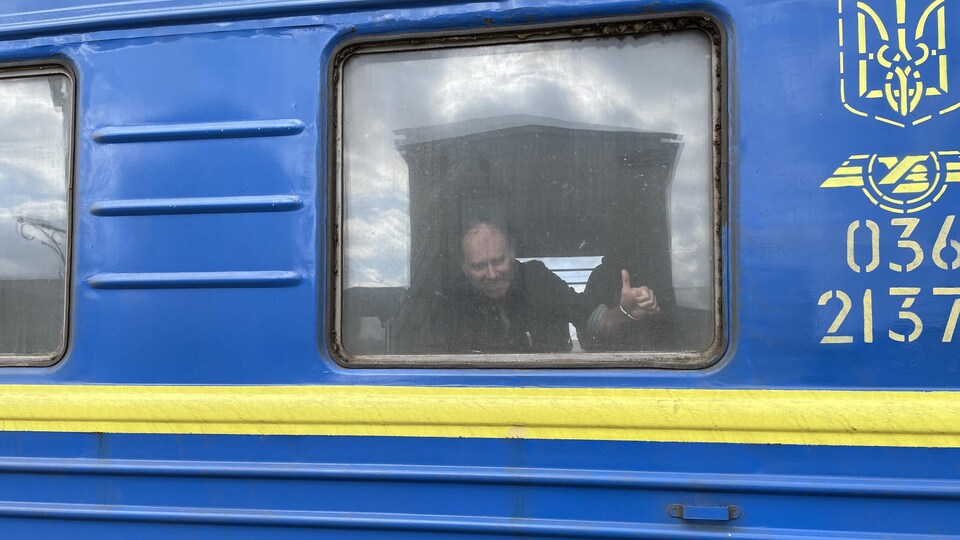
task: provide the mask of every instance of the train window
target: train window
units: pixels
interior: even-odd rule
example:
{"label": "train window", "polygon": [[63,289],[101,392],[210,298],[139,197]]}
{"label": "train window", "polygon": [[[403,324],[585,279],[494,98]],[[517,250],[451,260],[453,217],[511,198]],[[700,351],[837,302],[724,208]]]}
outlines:
{"label": "train window", "polygon": [[339,227],[333,346],[344,365],[374,366],[517,367],[703,367],[713,359],[721,341],[718,262],[720,129],[720,36],[714,25],[701,17],[533,30],[519,35],[466,36],[405,42],[354,44],[343,49],[335,61],[338,146],[336,204]]}
{"label": "train window", "polygon": [[55,360],[64,346],[66,302],[66,282],[69,236],[68,201],[73,112],[73,88],[71,78],[59,69],[28,70],[19,69],[0,74],[0,365],[43,365]]}

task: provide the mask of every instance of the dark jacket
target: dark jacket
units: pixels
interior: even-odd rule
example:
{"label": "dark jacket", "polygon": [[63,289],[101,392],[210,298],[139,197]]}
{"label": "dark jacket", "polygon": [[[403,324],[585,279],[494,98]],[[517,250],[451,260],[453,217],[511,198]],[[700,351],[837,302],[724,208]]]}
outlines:
{"label": "dark jacket", "polygon": [[557,352],[571,350],[569,323],[579,328],[585,325],[591,310],[582,297],[539,261],[514,262],[516,274],[505,297],[499,301],[493,301],[474,289],[466,278],[462,277],[452,286],[430,295],[413,295],[401,306],[394,333],[395,354],[508,353]]}

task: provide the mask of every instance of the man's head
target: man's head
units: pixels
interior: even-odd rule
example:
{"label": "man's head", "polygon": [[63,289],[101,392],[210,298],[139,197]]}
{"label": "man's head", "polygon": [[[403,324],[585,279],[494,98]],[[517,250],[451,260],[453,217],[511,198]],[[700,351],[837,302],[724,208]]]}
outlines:
{"label": "man's head", "polygon": [[482,222],[470,227],[464,235],[461,244],[462,257],[461,268],[473,287],[490,299],[497,300],[505,296],[513,280],[514,252],[510,239],[502,229],[489,223]]}

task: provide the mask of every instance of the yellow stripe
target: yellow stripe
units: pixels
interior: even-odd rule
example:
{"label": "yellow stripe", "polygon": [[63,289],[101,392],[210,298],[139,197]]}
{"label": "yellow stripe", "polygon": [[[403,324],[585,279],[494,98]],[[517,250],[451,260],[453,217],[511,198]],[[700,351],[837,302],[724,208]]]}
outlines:
{"label": "yellow stripe", "polygon": [[883,117],[875,116],[875,118],[879,121],[892,125],[899,127],[904,127],[906,126],[902,123],[890,120]]}
{"label": "yellow stripe", "polygon": [[939,111],[939,114],[945,114],[953,111],[960,107],[960,102]]}
{"label": "yellow stripe", "polygon": [[[846,109],[852,113],[857,115],[860,116],[866,117],[869,115],[854,108],[848,104],[842,99],[843,104]],[[843,81],[841,81],[841,91],[843,88]]]}
{"label": "yellow stripe", "polygon": [[67,386],[14,385],[0,387],[0,429],[7,431],[47,431],[203,434],[336,435],[561,439],[823,445],[941,447],[960,447],[960,392],[888,392],[756,390],[595,389],[299,386],[215,387],[179,386]]}
{"label": "yellow stripe", "polygon": [[853,187],[864,186],[863,176],[833,176],[824,181],[820,186],[822,188]]}
{"label": "yellow stripe", "polygon": [[929,187],[929,183],[925,182],[912,182],[908,183],[902,183],[897,186],[892,192],[898,194],[905,193],[920,193],[926,191]]}

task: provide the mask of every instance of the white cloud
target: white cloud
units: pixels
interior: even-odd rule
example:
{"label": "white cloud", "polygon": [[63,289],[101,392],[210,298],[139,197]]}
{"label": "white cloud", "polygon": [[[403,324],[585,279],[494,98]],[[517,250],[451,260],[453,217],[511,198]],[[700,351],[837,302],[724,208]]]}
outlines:
{"label": "white cloud", "polygon": [[[67,228],[66,179],[66,152],[65,113],[55,102],[68,107],[66,78],[61,76],[0,79],[0,278],[38,278],[55,277],[64,271],[63,263],[55,251],[42,243],[48,239],[38,230],[22,224],[20,219],[48,224],[61,229]],[[56,241],[64,242],[62,235]]]}
{"label": "white cloud", "polygon": [[348,285],[406,283],[409,263],[409,204],[407,165],[395,146],[395,130],[457,122],[470,119],[519,114],[549,117],[557,120],[677,133],[684,143],[671,191],[672,256],[675,282],[700,286],[712,283],[712,160],[711,47],[708,39],[698,31],[650,36],[638,38],[546,42],[358,56],[349,61],[345,81],[345,187]]}
{"label": "white cloud", "polygon": [[[64,190],[66,169],[64,111],[55,106],[53,99],[54,92],[61,93],[65,91],[65,86],[52,89],[51,80],[44,76],[0,80],[0,193],[7,193],[12,182],[18,185],[28,183],[32,192],[55,193]],[[65,84],[65,77],[52,80]]]}
{"label": "white cloud", "polygon": [[345,280],[348,286],[396,286],[405,285],[408,280],[407,274],[409,246],[409,217],[405,212],[394,209],[372,210],[368,217],[347,219],[345,226],[346,265]]}

